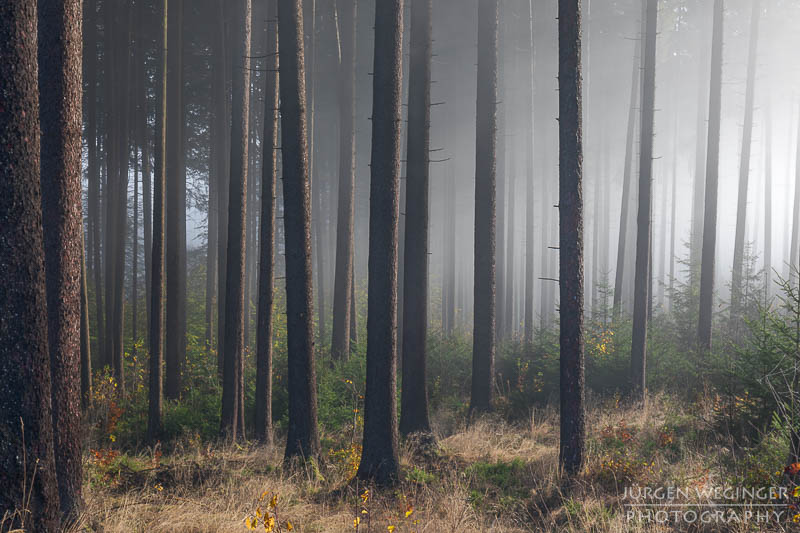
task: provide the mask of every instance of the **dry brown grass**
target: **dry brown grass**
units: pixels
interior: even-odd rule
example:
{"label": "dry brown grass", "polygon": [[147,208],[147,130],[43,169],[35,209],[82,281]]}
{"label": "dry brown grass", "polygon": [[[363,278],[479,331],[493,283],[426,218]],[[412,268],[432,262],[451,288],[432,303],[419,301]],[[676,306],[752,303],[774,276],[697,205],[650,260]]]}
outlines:
{"label": "dry brown grass", "polygon": [[[653,486],[690,482],[701,478],[709,484],[723,481],[709,465],[710,450],[701,443],[695,449],[681,449],[678,457],[656,451],[651,465],[636,467],[634,479],[609,480],[609,469],[604,467],[610,452],[603,440],[610,430],[622,427],[633,435],[625,445],[632,448],[661,438],[670,399],[657,396],[646,410],[614,405],[597,406],[588,413],[588,459],[583,475],[568,481],[558,471],[558,417],[553,410],[535,411],[525,426],[513,426],[495,418],[480,419],[467,427],[461,424],[453,435],[437,435],[441,449],[437,456],[419,461],[407,446],[402,449],[401,460],[406,469],[416,467],[430,477],[423,483],[405,480],[392,490],[371,491],[358,532],[386,532],[388,524],[397,526],[396,533],[566,532],[746,531],[744,527],[682,529],[626,521],[622,503],[623,486],[633,482]],[[87,485],[84,524],[91,531],[118,532],[245,532],[244,518],[255,510],[259,494],[268,490],[279,493],[279,518],[291,520],[297,532],[353,532],[353,518],[359,516],[362,488],[346,483],[351,471],[341,463],[331,462],[321,467],[320,477],[311,470],[289,473],[279,470],[281,448],[213,446],[197,445],[163,459],[156,468],[148,452],[137,457],[137,464],[148,466],[138,471],[121,469],[106,482]],[[510,489],[487,482],[473,465],[493,465],[498,463],[514,465]]]}

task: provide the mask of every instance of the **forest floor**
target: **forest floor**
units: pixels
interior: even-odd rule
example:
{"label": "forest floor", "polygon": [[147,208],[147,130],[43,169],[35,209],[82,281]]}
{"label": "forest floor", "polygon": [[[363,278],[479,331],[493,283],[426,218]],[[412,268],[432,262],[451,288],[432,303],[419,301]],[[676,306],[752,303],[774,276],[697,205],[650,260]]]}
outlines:
{"label": "forest floor", "polygon": [[[467,426],[443,411],[433,415],[440,450],[426,456],[415,455],[407,442],[402,449],[403,480],[393,489],[374,489],[349,483],[358,464],[359,445],[328,448],[324,462],[303,472],[286,473],[280,468],[282,447],[208,445],[190,438],[163,457],[158,449],[126,456],[95,451],[87,459],[86,511],[83,530],[99,532],[242,532],[254,527],[256,531],[269,531],[270,517],[277,518],[271,531],[324,532],[443,532],[604,531],[727,531],[782,530],[796,526],[788,512],[772,523],[742,522],[700,524],[631,520],[625,498],[625,487],[709,487],[743,484],[776,483],[782,472],[780,453],[770,458],[755,450],[733,452],[718,429],[713,397],[684,406],[672,396],[658,395],[644,409],[622,406],[617,398],[589,403],[586,469],[577,479],[568,481],[558,473],[558,418],[554,409],[535,410],[527,422],[514,425],[489,417]],[[699,496],[687,503],[700,503]]]}

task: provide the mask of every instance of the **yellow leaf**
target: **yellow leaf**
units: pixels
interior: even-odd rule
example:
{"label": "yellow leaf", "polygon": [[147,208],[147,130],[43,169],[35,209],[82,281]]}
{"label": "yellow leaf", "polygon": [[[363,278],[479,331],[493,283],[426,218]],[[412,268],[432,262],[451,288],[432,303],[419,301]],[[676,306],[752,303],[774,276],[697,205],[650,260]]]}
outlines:
{"label": "yellow leaf", "polygon": [[256,514],[255,512],[257,518],[261,518],[262,516],[262,511],[260,507],[259,506],[256,510]]}
{"label": "yellow leaf", "polygon": [[287,521],[287,529],[288,531],[292,531],[293,530],[293,526],[291,522],[289,521]]}
{"label": "yellow leaf", "polygon": [[361,519],[360,517],[356,517],[353,521],[353,526],[356,530],[357,529],[360,523]]}
{"label": "yellow leaf", "polygon": [[387,529],[389,533],[393,533],[396,528],[397,527],[393,525],[389,525],[388,527],[387,525]]}
{"label": "yellow leaf", "polygon": [[265,491],[260,495],[259,500],[263,500],[269,493],[270,491],[268,490],[266,491]]}
{"label": "yellow leaf", "polygon": [[408,518],[414,511],[413,507],[409,507],[405,513],[405,517]]}
{"label": "yellow leaf", "polygon": [[278,495],[276,494],[278,493],[274,494],[270,502],[270,507],[274,509],[277,505]]}
{"label": "yellow leaf", "polygon": [[251,519],[251,517],[247,517],[245,520],[245,526],[246,526],[248,530],[255,530],[255,529],[257,525],[257,519]]}

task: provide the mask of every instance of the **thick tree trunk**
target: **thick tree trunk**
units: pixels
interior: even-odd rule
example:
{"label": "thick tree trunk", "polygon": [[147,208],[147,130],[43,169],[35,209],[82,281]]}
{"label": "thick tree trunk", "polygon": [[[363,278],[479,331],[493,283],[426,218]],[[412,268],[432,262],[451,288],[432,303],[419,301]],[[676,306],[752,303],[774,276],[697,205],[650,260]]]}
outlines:
{"label": "thick tree trunk", "polygon": [[247,193],[249,113],[251,0],[237,0],[232,6],[233,18],[232,35],[236,36],[231,56],[232,72],[232,108],[228,234],[227,262],[225,328],[222,344],[224,352],[222,408],[221,415],[221,435],[236,440],[244,428],[239,428],[240,410],[244,408],[240,401],[242,363],[244,352],[243,342],[244,326],[245,240],[246,203]]}
{"label": "thick tree trunk", "polygon": [[80,353],[82,239],[81,188],[81,109],[82,87],[81,56],[82,36],[81,31],[82,13],[80,0],[40,0],[38,7],[39,53],[39,113],[41,128],[41,189],[43,241],[45,261],[48,332],[52,394],[53,438],[62,522],[68,524],[76,521],[81,503],[82,468],[81,447]]}
{"label": "thick tree trunk", "polygon": [[355,166],[355,85],[356,21],[357,13],[356,0],[339,0],[338,11],[339,30],[341,45],[341,60],[339,76],[339,172],[335,276],[333,311],[333,329],[331,347],[331,354],[334,359],[346,359],[349,355],[352,286],[354,241],[353,231],[354,219]]}
{"label": "thick tree trunk", "polygon": [[525,311],[524,342],[529,345],[533,342],[534,320],[534,248],[535,244],[534,233],[534,161],[533,157],[534,149],[534,108],[533,104],[534,90],[534,69],[533,0],[528,0],[528,29],[526,37],[527,53],[525,59],[526,68],[525,73],[525,102],[523,108],[525,113],[526,141],[525,150],[526,154],[526,244],[525,267]]}
{"label": "thick tree trunk", "polygon": [[262,172],[260,234],[259,286],[258,291],[256,387],[255,410],[255,438],[267,444],[272,444],[272,341],[274,294],[275,217],[275,199],[277,178],[278,114],[279,99],[278,82],[278,72],[279,66],[278,53],[277,0],[269,0],[267,12],[266,47],[264,105],[264,132],[262,140]]}
{"label": "thick tree trunk", "polygon": [[3,526],[45,533],[59,532],[59,498],[54,457],[51,403],[51,376],[48,343],[48,322],[42,228],[42,202],[40,184],[40,152],[39,101],[37,87],[37,12],[35,3],[24,0],[0,2],[0,82],[3,88],[3,103],[0,109],[0,216],[0,297],[0,377],[4,392],[0,396],[1,438],[0,446],[0,512],[11,515],[17,510],[29,510]]}
{"label": "thick tree trunk", "polygon": [[300,0],[278,0],[278,13],[279,53],[281,68],[279,80],[280,93],[285,245],[288,363],[289,419],[285,459],[316,457],[320,449],[317,425],[317,396],[314,357],[313,324],[313,295],[312,276],[309,163],[306,124],[306,96],[303,33],[303,13]]}
{"label": "thick tree trunk", "polygon": [[639,400],[644,400],[646,393],[646,351],[648,322],[652,295],[652,229],[651,225],[652,209],[652,172],[655,101],[656,40],[657,24],[658,0],[647,0],[646,19],[642,102],[638,197],[637,231],[635,277],[633,326],[631,356],[631,382],[633,395]]}
{"label": "thick tree trunk", "polygon": [[430,124],[432,40],[432,0],[412,0],[407,143],[407,157],[404,271],[403,338],[401,408],[400,431],[405,435],[421,431],[430,432],[426,373],[427,353],[426,348],[428,324],[429,208]]}
{"label": "thick tree trunk", "polygon": [[708,133],[706,167],[705,199],[701,272],[700,279],[700,305],[698,323],[698,344],[701,350],[709,350],[711,346],[711,335],[713,316],[713,298],[716,240],[717,207],[719,168],[719,158],[721,102],[724,0],[715,0],[712,43]]}
{"label": "thick tree trunk", "polygon": [[167,49],[168,29],[168,0],[162,0],[160,17],[161,27],[156,42],[157,58],[156,91],[154,160],[153,223],[151,277],[151,291],[148,295],[151,301],[151,312],[149,316],[149,350],[150,354],[149,373],[147,440],[152,443],[157,442],[162,430],[163,378],[163,355],[164,273],[165,259],[164,242],[166,178],[166,156],[167,70],[168,53]]}
{"label": "thick tree trunk", "polygon": [[396,481],[399,475],[398,428],[396,401],[398,234],[401,128],[403,0],[387,0],[376,4],[374,57],[370,204],[369,260],[367,332],[367,363],[363,449],[357,475],[360,480],[371,480],[378,484],[387,484]]}
{"label": "thick tree trunk", "polygon": [[753,0],[751,18],[747,73],[744,126],[740,156],[737,214],[734,247],[733,266],[731,288],[731,315],[734,320],[738,320],[743,305],[742,284],[745,242],[746,220],[752,139],[754,107],[754,94],[756,73],[760,11],[760,0]]}
{"label": "thick tree trunk", "polygon": [[495,236],[496,194],[497,74],[498,0],[478,0],[478,69],[476,144],[475,214],[474,291],[474,322],[470,411],[484,412],[491,410],[494,379],[495,337]]}
{"label": "thick tree trunk", "polygon": [[181,375],[186,353],[186,190],[183,150],[184,146],[184,119],[182,62],[183,48],[183,0],[173,0],[169,10],[168,57],[167,72],[168,80],[166,173],[167,171],[166,222],[166,370],[165,394],[168,399],[179,399],[182,389]]}
{"label": "thick tree trunk", "polygon": [[558,15],[559,37],[559,212],[560,234],[559,256],[560,308],[560,435],[559,464],[570,476],[578,473],[583,465],[585,453],[584,358],[583,313],[584,292],[583,283],[583,211],[582,172],[583,150],[581,112],[581,21],[580,0],[559,0]]}

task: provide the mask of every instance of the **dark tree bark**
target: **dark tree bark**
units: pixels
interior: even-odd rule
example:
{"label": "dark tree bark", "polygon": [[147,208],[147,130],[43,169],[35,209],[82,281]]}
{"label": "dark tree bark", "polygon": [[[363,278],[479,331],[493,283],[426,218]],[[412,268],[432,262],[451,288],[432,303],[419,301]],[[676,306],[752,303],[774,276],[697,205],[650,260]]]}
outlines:
{"label": "dark tree bark", "polygon": [[225,0],[220,0],[218,6],[219,23],[215,35],[213,95],[216,139],[216,152],[221,155],[215,160],[219,195],[217,200],[218,218],[218,240],[217,325],[217,352],[218,374],[222,380],[224,361],[224,352],[223,347],[225,327],[226,294],[224,288],[226,283],[227,275],[228,217],[230,175],[230,104],[228,84],[230,80],[229,47],[227,42],[226,27],[225,23],[229,9]]}
{"label": "dark tree bark", "polygon": [[651,225],[652,209],[652,172],[655,101],[656,41],[658,4],[658,0],[647,0],[643,75],[641,117],[637,228],[633,324],[631,356],[631,378],[632,392],[637,399],[642,400],[646,397],[646,362],[647,334],[652,285],[652,229]]}
{"label": "dark tree bark", "polygon": [[104,346],[104,326],[101,251],[100,175],[98,162],[97,131],[97,22],[96,0],[84,0],[85,21],[83,30],[85,62],[84,61],[86,87],[85,92],[85,111],[87,150],[87,170],[88,192],[87,196],[89,249],[92,279],[95,291],[97,351],[102,357]]}
{"label": "dark tree bark", "polygon": [[320,447],[317,426],[317,399],[314,357],[313,330],[313,297],[311,255],[311,226],[308,147],[306,127],[306,98],[302,9],[300,0],[278,0],[279,55],[281,64],[279,83],[280,90],[285,249],[288,358],[289,423],[285,456],[286,461],[295,457],[312,458],[318,455]]}
{"label": "dark tree bark", "polygon": [[168,78],[166,172],[167,176],[166,205],[167,214],[166,223],[166,370],[165,394],[168,399],[179,399],[182,389],[181,375],[186,353],[186,299],[187,295],[186,260],[186,190],[184,160],[184,115],[182,66],[183,44],[183,0],[173,0],[169,12],[168,55],[167,74]]}
{"label": "dark tree bark", "polygon": [[525,100],[523,108],[525,113],[526,141],[525,147],[526,157],[526,229],[525,280],[525,294],[524,341],[528,346],[533,342],[534,320],[534,245],[534,197],[534,138],[533,134],[534,122],[534,108],[533,104],[534,90],[534,71],[533,0],[528,0],[528,25],[526,39],[525,74]]}
{"label": "dark tree bark", "polygon": [[430,432],[427,386],[427,352],[426,347],[428,324],[429,208],[430,123],[432,40],[432,0],[412,0],[407,141],[405,242],[404,259],[403,350],[400,433],[407,435],[416,432]]}
{"label": "dark tree bark", "polygon": [[82,83],[81,58],[82,36],[81,31],[82,13],[80,0],[41,0],[38,5],[39,112],[41,129],[41,174],[43,241],[45,260],[47,308],[51,379],[54,450],[62,519],[66,525],[76,521],[81,504],[82,465],[81,460],[81,412],[80,377],[82,229],[81,198],[81,115]]}
{"label": "dark tree bark", "polygon": [[583,306],[584,298],[583,275],[583,215],[582,166],[583,162],[581,80],[581,19],[580,0],[559,0],[558,15],[559,37],[559,208],[560,238],[559,252],[560,312],[560,436],[559,465],[571,476],[580,471],[585,459],[585,435]]}
{"label": "dark tree bark", "polygon": [[12,515],[17,510],[30,511],[10,520],[9,529],[19,528],[46,533],[59,532],[59,497],[54,457],[51,403],[51,374],[48,347],[48,323],[41,211],[39,101],[37,87],[37,11],[35,3],[24,0],[0,2],[0,85],[4,89],[0,110],[0,204],[0,286],[0,379],[4,392],[0,397],[0,513]]}
{"label": "dark tree bark", "polygon": [[267,11],[266,50],[265,70],[267,69],[264,96],[264,134],[262,140],[262,171],[260,237],[260,248],[257,329],[257,358],[255,420],[255,437],[265,443],[272,445],[272,342],[274,291],[275,220],[275,201],[277,177],[278,115],[279,98],[278,81],[278,71],[279,65],[278,54],[277,0],[270,0]]}
{"label": "dark tree bark", "polygon": [[716,240],[717,205],[718,195],[721,98],[724,0],[715,0],[714,7],[709,106],[709,113],[706,167],[705,199],[701,272],[700,277],[700,305],[698,323],[698,344],[701,350],[709,350],[711,346],[711,335],[713,316],[713,298]]}
{"label": "dark tree bark", "polygon": [[739,320],[742,304],[742,281],[744,256],[747,210],[748,188],[750,169],[754,107],[754,96],[758,45],[760,10],[760,0],[753,0],[751,17],[747,73],[744,126],[740,156],[737,214],[735,235],[731,291],[731,315],[734,320]]}
{"label": "dark tree bark", "polygon": [[629,212],[631,200],[631,193],[633,166],[634,134],[635,135],[637,111],[639,103],[639,96],[641,64],[641,44],[644,34],[636,40],[631,81],[630,103],[628,115],[626,141],[625,159],[623,163],[623,182],[618,240],[617,257],[615,277],[613,313],[616,321],[621,311],[625,269]]}
{"label": "dark tree bark", "polygon": [[363,451],[357,474],[359,480],[371,480],[378,484],[389,484],[397,480],[399,471],[396,395],[396,354],[399,191],[402,72],[403,0],[387,0],[376,5],[373,93],[370,205],[368,306],[367,321],[367,375],[365,401]]}
{"label": "dark tree bark", "polygon": [[349,356],[352,286],[353,272],[354,234],[355,152],[355,76],[356,30],[357,11],[356,0],[340,0],[337,7],[341,50],[341,59],[339,77],[339,173],[335,272],[333,313],[333,329],[331,347],[331,354],[334,359],[345,359]]}
{"label": "dark tree bark", "polygon": [[151,291],[148,296],[151,300],[151,313],[149,317],[149,347],[150,354],[149,377],[149,395],[147,437],[148,441],[154,442],[160,437],[162,429],[163,389],[163,343],[164,337],[163,326],[164,266],[165,260],[164,241],[165,211],[164,200],[166,193],[166,159],[167,69],[168,54],[167,50],[168,28],[168,0],[162,0],[161,5],[162,12],[159,17],[161,24],[156,46],[158,53],[156,80],[156,113],[154,157],[153,225],[151,277]]}
{"label": "dark tree bark", "polygon": [[495,341],[495,254],[496,192],[497,72],[498,0],[478,0],[478,63],[476,143],[474,288],[474,310],[472,376],[470,412],[483,412],[491,410],[494,377]]}
{"label": "dark tree bark", "polygon": [[245,408],[241,403],[240,386],[243,359],[245,258],[245,228],[247,191],[249,112],[251,0],[237,0],[233,5],[233,32],[235,36],[231,59],[233,67],[232,75],[231,140],[228,232],[225,327],[223,343],[224,354],[221,434],[235,440],[244,429],[239,427],[240,409]]}

